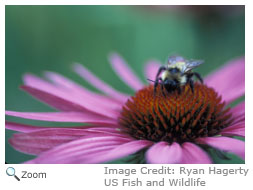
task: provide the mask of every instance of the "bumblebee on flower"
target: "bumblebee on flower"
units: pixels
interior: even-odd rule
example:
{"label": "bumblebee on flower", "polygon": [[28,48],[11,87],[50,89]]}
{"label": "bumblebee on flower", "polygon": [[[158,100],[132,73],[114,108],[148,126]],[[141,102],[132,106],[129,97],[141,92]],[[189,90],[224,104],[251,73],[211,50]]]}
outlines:
{"label": "bumblebee on flower", "polygon": [[[156,89],[158,84],[161,84],[162,90],[164,89],[168,92],[175,91],[173,90],[178,90],[179,93],[181,93],[181,86],[188,84],[190,85],[192,93],[193,91],[194,93],[194,82],[192,78],[194,76],[196,76],[203,84],[203,80],[199,73],[195,72],[192,72],[192,68],[193,69],[203,63],[203,61],[195,60],[186,60],[182,57],[178,56],[172,56],[168,58],[168,64],[165,66],[161,66],[158,71],[154,82],[154,93],[156,93]],[[162,73],[161,77],[158,76]],[[147,79],[151,81],[153,80]]]}

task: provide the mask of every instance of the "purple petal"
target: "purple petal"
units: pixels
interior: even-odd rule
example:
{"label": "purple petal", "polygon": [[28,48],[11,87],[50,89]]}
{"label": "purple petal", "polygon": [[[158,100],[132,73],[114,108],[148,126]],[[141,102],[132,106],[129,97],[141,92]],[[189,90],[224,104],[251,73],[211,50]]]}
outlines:
{"label": "purple petal", "polygon": [[122,103],[118,102],[118,101],[108,97],[92,92],[69,79],[57,73],[51,72],[45,72],[45,76],[50,79],[53,83],[59,87],[67,90],[73,92],[71,93],[77,95],[81,98],[85,99],[85,100],[94,102],[97,104],[101,105],[106,106],[112,109],[119,110],[122,108]]}
{"label": "purple petal", "polygon": [[30,74],[25,74],[23,77],[24,84],[34,88],[36,88],[40,87],[40,89],[44,89],[46,91],[47,89],[51,91],[57,90],[56,91],[58,92],[56,87],[55,87],[48,82],[34,75]]}
{"label": "purple petal", "polygon": [[108,116],[109,117],[114,118],[118,116],[118,112],[107,107],[103,107],[101,104],[97,104],[92,101],[79,97],[77,94],[65,89],[61,89],[58,87],[51,84],[46,81],[43,80],[38,77],[28,74],[27,73],[24,77],[24,82],[29,86],[23,86],[22,89],[44,102],[60,110],[65,111],[79,111],[88,110],[92,112],[95,112],[99,114]]}
{"label": "purple petal", "polygon": [[92,159],[96,159],[96,157],[91,157],[91,155],[103,152],[105,153],[119,145],[130,141],[130,139],[120,137],[110,136],[102,137],[98,136],[100,137],[84,138],[75,140],[58,146],[48,151],[44,152],[37,157],[37,158],[32,161],[28,162],[29,163],[41,163],[39,164],[45,163],[49,164],[54,163],[72,163],[70,164],[79,163],[83,163],[85,159],[88,163],[87,158]]}
{"label": "purple petal", "polygon": [[240,87],[243,85],[240,85],[236,86],[232,89],[228,90],[224,90],[224,92],[219,93],[221,94],[223,93],[222,97],[226,102],[226,104],[228,104],[232,102],[238,98],[244,95],[245,93],[245,87]]}
{"label": "purple petal", "polygon": [[32,87],[26,86],[19,87],[31,95],[53,107],[59,110],[64,111],[87,111],[85,108],[79,105],[61,98],[51,94],[37,89]]}
{"label": "purple petal", "polygon": [[182,153],[183,160],[182,161],[183,164],[211,164],[212,162],[211,160],[205,151],[204,151],[199,147],[192,143],[189,143],[187,142],[182,145],[183,150]]}
{"label": "purple petal", "polygon": [[144,86],[140,79],[137,76],[126,63],[123,59],[124,58],[120,57],[117,53],[112,53],[111,55],[110,53],[109,60],[111,65],[115,72],[122,80],[124,82],[130,87],[137,91],[138,90],[142,88]]}
{"label": "purple petal", "polygon": [[245,61],[244,57],[230,62],[223,67],[219,69],[215,72],[206,77],[205,82],[208,86],[213,87],[218,93],[222,95],[223,99],[228,103],[234,100],[243,95],[244,95],[245,91]]}
{"label": "purple petal", "polygon": [[63,129],[46,129],[29,133],[17,133],[12,136],[9,140],[9,143],[17,150],[24,153],[36,155],[48,150],[58,145],[74,140],[83,136],[87,134],[86,133],[85,130],[79,129],[65,129],[61,128]]}
{"label": "purple petal", "polygon": [[243,159],[245,159],[245,142],[244,142],[240,140],[235,139],[227,137],[206,137],[204,138],[199,138],[198,141],[200,143],[209,145],[213,147],[221,150],[224,151],[236,154],[237,155]]}
{"label": "purple petal", "polygon": [[98,104],[94,104],[94,102],[86,100],[87,101],[82,101],[82,104],[76,97],[74,101],[70,100],[76,96],[72,95],[71,99],[67,98],[63,99],[59,97],[49,93],[27,86],[22,86],[21,88],[30,94],[38,99],[59,110],[64,111],[74,111],[93,114],[98,114],[112,118],[118,117],[119,115],[119,111],[115,111],[111,109],[105,108]]}
{"label": "purple petal", "polygon": [[233,108],[232,107],[230,111],[233,115],[233,117],[237,117],[243,115],[245,115],[245,102],[242,102],[240,103],[234,107]]}
{"label": "purple petal", "polygon": [[127,156],[139,151],[140,150],[153,144],[153,142],[145,140],[134,140],[136,141],[127,142],[123,144],[118,146],[112,150],[110,151],[102,157],[98,158],[94,160],[96,163],[100,163],[114,160]]}
{"label": "purple petal", "polygon": [[157,164],[173,164],[180,163],[182,158],[182,149],[178,143],[175,142],[169,146],[167,142],[160,142],[155,144],[150,148],[149,149],[146,154],[146,158],[148,163]]}
{"label": "purple petal", "polygon": [[229,136],[238,136],[245,137],[245,122],[241,122],[237,123],[233,125],[223,129],[220,134],[222,135]]}
{"label": "purple petal", "polygon": [[117,122],[116,121],[112,119],[108,119],[103,117],[92,114],[77,112],[20,112],[10,111],[6,111],[6,115],[28,119],[44,121],[63,122],[79,122],[88,123],[107,124],[117,124]]}
{"label": "purple petal", "polygon": [[[79,139],[65,144],[59,146],[55,148],[50,150],[50,154],[54,154],[63,155],[67,154],[71,152],[79,153],[85,149],[83,148],[96,147],[97,145],[101,145],[101,146],[110,144],[121,144],[125,142],[128,142],[132,140],[131,138],[120,137],[116,136],[94,136],[96,137],[91,137]],[[49,151],[45,153],[45,154],[49,154]]]}
{"label": "purple petal", "polygon": [[80,129],[87,131],[85,132],[89,132],[93,133],[91,132],[99,133],[97,132],[102,133],[111,134],[115,136],[120,135],[120,136],[124,136],[125,138],[125,136],[129,137],[129,135],[123,132],[122,133],[121,126],[107,126],[109,127],[97,126],[92,125],[90,126],[86,126],[78,127],[74,127],[77,129],[82,128]]}
{"label": "purple petal", "polygon": [[158,71],[160,66],[161,66],[161,63],[159,61],[155,60],[152,60],[148,62],[145,67],[145,74],[148,79],[155,80],[155,77]]}
{"label": "purple petal", "polygon": [[9,140],[10,144],[17,150],[28,154],[34,154],[36,155],[48,150],[58,145],[72,141],[85,136],[88,137],[109,136],[113,136],[128,137],[122,135],[118,133],[116,133],[116,129],[115,128],[113,132],[111,127],[105,130],[100,128],[87,129],[67,128],[48,128],[50,129],[45,129],[28,133],[17,133],[12,136]]}
{"label": "purple petal", "polygon": [[75,127],[71,126],[58,127],[54,128],[54,127],[43,126],[39,126],[27,125],[18,123],[10,122],[6,121],[5,128],[10,130],[27,133],[28,132],[32,132],[47,129],[58,129],[65,128],[89,130],[91,131],[96,130],[94,131],[100,130],[98,131],[112,132],[121,134],[121,126],[113,125],[109,125],[111,126],[106,127],[102,125],[98,125],[94,126],[95,125],[89,126],[79,126]]}
{"label": "purple petal", "polygon": [[44,129],[46,128],[42,127],[34,126],[22,124],[11,122],[6,121],[5,124],[5,128],[11,130],[22,132],[30,132],[39,130]]}
{"label": "purple petal", "polygon": [[84,153],[86,154],[82,154],[82,155],[70,158],[71,157],[65,157],[58,159],[46,159],[43,155],[42,159],[41,157],[31,160],[24,162],[24,164],[93,164],[98,163],[100,162],[95,162],[94,158],[100,158],[102,157],[111,150],[118,146],[116,145],[109,145],[105,144],[105,146],[98,146],[101,144],[96,144],[96,147],[91,148]]}
{"label": "purple petal", "polygon": [[234,107],[230,109],[230,113],[231,113],[234,120],[233,121],[233,125],[238,123],[245,122],[245,102],[242,102],[240,103]]}
{"label": "purple petal", "polygon": [[78,74],[88,82],[92,85],[98,89],[102,91],[106,94],[113,97],[118,100],[124,103],[125,102],[126,102],[129,97],[128,95],[121,93],[117,91],[107,84],[103,82],[103,81],[98,78],[82,65],[76,63],[74,66],[74,71]]}

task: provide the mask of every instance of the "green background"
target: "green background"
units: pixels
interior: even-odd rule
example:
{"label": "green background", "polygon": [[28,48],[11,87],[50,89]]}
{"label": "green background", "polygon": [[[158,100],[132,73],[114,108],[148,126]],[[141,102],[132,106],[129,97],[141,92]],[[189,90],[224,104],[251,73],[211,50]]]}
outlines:
{"label": "green background", "polygon": [[[6,86],[5,90],[6,96],[6,110],[23,111],[52,111],[53,109],[34,99],[18,88],[22,83],[22,75],[28,72],[41,76],[43,72],[48,70],[58,72],[95,91],[89,84],[81,79],[72,71],[71,66],[73,62],[79,62],[83,64],[98,76],[118,90],[131,94],[134,92],[122,82],[111,69],[108,63],[108,54],[113,51],[120,53],[142,80],[146,81],[143,68],[147,60],[154,58],[163,62],[169,54],[179,54],[187,58],[201,59],[205,60],[205,64],[196,70],[204,76],[229,60],[245,54],[245,27],[244,6],[6,6]],[[34,157],[17,152],[9,145],[7,140],[12,136],[12,131],[6,130],[6,163],[20,163]],[[6,120],[10,121],[47,126],[66,126],[66,124],[25,120],[6,116]],[[244,163],[239,158],[229,155],[232,159],[227,163]],[[225,162],[215,157],[217,164]]]}

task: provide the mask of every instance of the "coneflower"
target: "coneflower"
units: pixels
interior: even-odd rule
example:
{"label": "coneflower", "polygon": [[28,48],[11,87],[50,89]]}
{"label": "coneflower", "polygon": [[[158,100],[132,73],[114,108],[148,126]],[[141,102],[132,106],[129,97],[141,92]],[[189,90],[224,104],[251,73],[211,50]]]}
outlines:
{"label": "coneflower", "polygon": [[[245,145],[243,141],[231,137],[234,136],[245,136],[245,114],[244,101],[229,109],[228,104],[245,93],[244,83],[245,69],[244,58],[238,59],[229,63],[204,79],[204,84],[194,83],[194,94],[188,85],[182,86],[182,92],[164,92],[159,86],[154,96],[153,84],[144,85],[117,53],[110,54],[110,62],[113,68],[123,81],[136,91],[135,95],[131,96],[117,91],[97,77],[80,64],[75,64],[74,69],[79,75],[104,93],[98,94],[90,91],[70,80],[56,73],[47,72],[46,76],[51,82],[46,81],[30,74],[24,76],[24,84],[21,88],[36,98],[57,109],[59,112],[24,112],[6,111],[6,115],[35,120],[61,122],[78,122],[89,123],[88,126],[75,127],[53,128],[33,126],[10,122],[6,121],[6,128],[20,132],[13,135],[9,140],[10,144],[17,150],[29,154],[38,155],[35,159],[25,162],[29,163],[102,163],[115,160],[141,151],[146,163],[209,163],[213,162],[207,151],[209,146],[217,150],[235,154],[244,159],[245,153]],[[147,78],[154,79],[160,64],[154,61],[149,61],[145,69]]]}

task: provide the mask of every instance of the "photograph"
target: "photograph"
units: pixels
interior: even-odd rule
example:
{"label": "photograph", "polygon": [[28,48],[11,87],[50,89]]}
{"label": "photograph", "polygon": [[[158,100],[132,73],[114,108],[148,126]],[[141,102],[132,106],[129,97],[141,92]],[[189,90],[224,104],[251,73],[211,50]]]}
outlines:
{"label": "photograph", "polygon": [[5,5],[5,164],[245,164],[245,116],[245,5]]}

